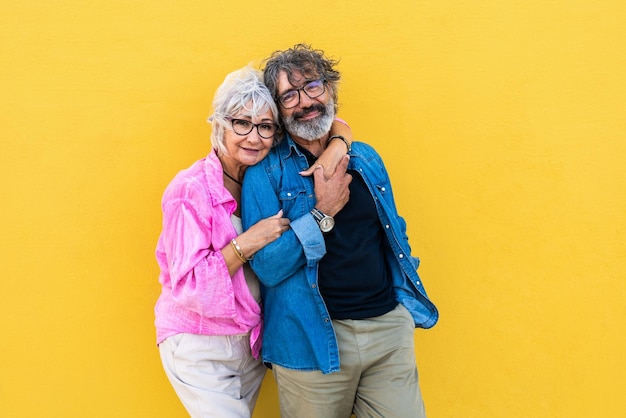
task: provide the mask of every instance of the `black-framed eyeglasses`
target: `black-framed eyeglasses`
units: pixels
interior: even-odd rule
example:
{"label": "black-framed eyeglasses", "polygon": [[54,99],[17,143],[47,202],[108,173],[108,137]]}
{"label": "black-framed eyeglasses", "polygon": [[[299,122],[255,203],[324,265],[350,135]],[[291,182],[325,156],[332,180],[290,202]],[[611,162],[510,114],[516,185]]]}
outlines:
{"label": "black-framed eyeglasses", "polygon": [[242,119],[232,118],[228,117],[227,119],[230,121],[234,132],[238,135],[243,136],[247,135],[256,127],[258,135],[262,138],[266,139],[270,139],[277,133],[278,127],[276,124],[268,122],[264,122],[257,124],[255,124],[248,120]]}
{"label": "black-framed eyeglasses", "polygon": [[322,95],[325,91],[325,79],[320,79],[318,80],[310,81],[302,87],[293,89],[286,92],[279,96],[278,99],[279,103],[284,107],[282,108],[289,109],[295,107],[300,103],[300,91],[303,91],[309,98],[313,99],[318,97]]}

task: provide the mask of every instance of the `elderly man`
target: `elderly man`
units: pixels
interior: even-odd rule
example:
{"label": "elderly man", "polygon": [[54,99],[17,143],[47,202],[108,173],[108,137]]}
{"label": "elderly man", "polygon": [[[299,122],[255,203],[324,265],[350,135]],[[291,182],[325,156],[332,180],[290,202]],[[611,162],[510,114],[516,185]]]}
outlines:
{"label": "elderly man", "polygon": [[[351,145],[340,136],[330,136],[329,131],[337,109],[337,90],[340,74],[335,68],[337,62],[306,45],[297,45],[288,50],[275,52],[265,63],[264,80],[277,101],[287,137],[262,161],[246,171],[242,204],[244,228],[282,210],[291,221],[289,230],[257,253],[251,263],[263,286],[265,327],[262,360],[271,365],[278,388],[282,417],[348,418],[353,412],[359,417],[425,417],[419,385],[414,346],[414,327],[431,328],[438,320],[438,310],[428,298],[417,270],[419,260],[411,255],[404,220],[398,215],[389,178],[380,157],[371,146],[356,142]],[[348,153],[334,174],[325,179],[322,166],[316,169],[312,177],[302,176],[302,172],[316,164],[316,160],[331,141],[345,141]]]}

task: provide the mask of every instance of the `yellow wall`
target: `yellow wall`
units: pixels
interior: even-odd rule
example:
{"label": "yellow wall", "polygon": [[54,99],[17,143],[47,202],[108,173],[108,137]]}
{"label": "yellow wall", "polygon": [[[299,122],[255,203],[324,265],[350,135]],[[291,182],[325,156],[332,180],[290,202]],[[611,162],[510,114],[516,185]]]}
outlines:
{"label": "yellow wall", "polygon": [[[0,26],[0,414],[1,418],[46,417],[182,417],[186,415],[163,374],[154,342],[153,305],[159,292],[154,249],[160,226],[159,197],[174,173],[209,152],[209,128],[205,122],[214,91],[227,72],[303,40],[342,60],[341,116],[350,122],[357,138],[373,144],[387,161],[401,211],[408,220],[412,245],[422,260],[421,273],[441,311],[441,322],[431,331],[416,331],[420,375],[430,417],[626,417],[623,401],[626,341],[626,123],[626,6],[619,0],[356,1],[282,2],[196,0],[60,1],[21,0],[1,3]],[[274,385],[267,379],[255,418],[277,417]]]}

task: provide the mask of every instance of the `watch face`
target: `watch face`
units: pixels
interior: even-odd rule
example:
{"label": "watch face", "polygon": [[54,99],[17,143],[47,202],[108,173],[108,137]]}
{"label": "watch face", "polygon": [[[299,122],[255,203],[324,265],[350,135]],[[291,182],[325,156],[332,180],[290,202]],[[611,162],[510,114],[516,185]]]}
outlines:
{"label": "watch face", "polygon": [[319,225],[322,232],[328,232],[333,229],[334,225],[334,218],[330,217],[327,216],[320,220]]}

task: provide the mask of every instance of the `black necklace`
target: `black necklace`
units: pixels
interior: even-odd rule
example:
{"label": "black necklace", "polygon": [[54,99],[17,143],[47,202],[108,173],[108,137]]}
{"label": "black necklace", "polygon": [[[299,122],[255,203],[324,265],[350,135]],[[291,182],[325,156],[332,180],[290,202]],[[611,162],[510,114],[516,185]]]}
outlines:
{"label": "black necklace", "polygon": [[243,183],[239,181],[230,175],[224,170],[223,171],[224,175],[241,186],[242,184]]}

